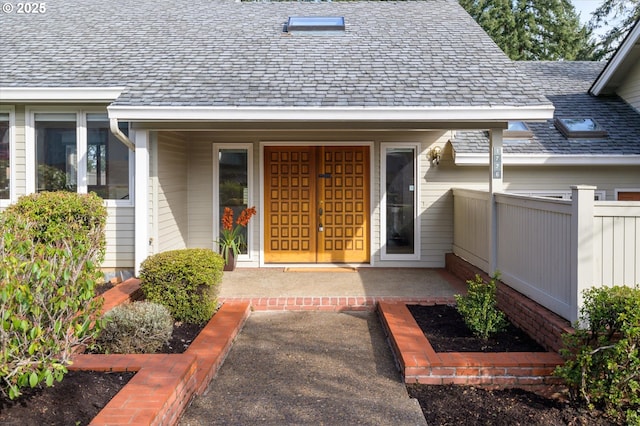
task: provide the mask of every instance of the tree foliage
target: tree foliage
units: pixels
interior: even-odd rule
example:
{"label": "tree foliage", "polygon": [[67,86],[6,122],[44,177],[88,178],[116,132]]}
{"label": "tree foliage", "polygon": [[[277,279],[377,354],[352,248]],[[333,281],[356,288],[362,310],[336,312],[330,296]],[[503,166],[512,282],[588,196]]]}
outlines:
{"label": "tree foliage", "polygon": [[459,0],[461,5],[492,38],[501,49],[513,60],[590,60],[594,46],[590,41],[590,30],[581,24],[573,6],[569,0]]}
{"label": "tree foliage", "polygon": [[640,16],[640,0],[604,0],[602,4],[593,12],[589,25],[591,31],[595,31],[601,28],[606,27],[610,29],[604,34],[597,44],[594,54],[594,59],[600,59],[608,57],[619,45],[624,39]]}

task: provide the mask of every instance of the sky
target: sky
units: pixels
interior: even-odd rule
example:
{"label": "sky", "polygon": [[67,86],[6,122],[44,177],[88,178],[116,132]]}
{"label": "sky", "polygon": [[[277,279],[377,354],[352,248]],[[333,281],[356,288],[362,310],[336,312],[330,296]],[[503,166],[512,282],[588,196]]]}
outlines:
{"label": "sky", "polygon": [[571,0],[575,8],[577,13],[580,14],[580,18],[582,23],[586,23],[590,20],[591,16],[591,12],[593,12],[602,2],[602,0]]}

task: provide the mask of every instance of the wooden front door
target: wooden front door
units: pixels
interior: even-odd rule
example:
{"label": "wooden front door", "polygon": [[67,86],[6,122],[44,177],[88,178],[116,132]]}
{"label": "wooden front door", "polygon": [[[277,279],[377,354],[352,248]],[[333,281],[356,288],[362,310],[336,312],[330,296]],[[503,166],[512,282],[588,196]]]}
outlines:
{"label": "wooden front door", "polygon": [[265,147],[265,263],[361,263],[369,261],[369,147],[331,147],[306,146],[302,147]]}

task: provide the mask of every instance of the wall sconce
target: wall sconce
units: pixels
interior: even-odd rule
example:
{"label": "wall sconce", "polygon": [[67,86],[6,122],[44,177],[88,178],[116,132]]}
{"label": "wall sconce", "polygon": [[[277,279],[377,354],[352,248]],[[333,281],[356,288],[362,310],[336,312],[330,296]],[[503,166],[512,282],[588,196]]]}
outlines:
{"label": "wall sconce", "polygon": [[427,154],[428,160],[432,163],[436,162],[434,163],[438,166],[441,158],[441,147],[434,147],[429,150]]}

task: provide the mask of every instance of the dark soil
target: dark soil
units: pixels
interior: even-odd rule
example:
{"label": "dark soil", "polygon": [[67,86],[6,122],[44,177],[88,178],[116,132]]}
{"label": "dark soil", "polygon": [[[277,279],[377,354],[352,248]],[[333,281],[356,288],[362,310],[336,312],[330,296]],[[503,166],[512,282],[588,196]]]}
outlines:
{"label": "dark soil", "polygon": [[[72,425],[87,425],[98,413],[130,379],[135,373],[108,373],[85,371],[71,371],[63,377],[62,381],[49,388],[24,389],[23,396],[13,401],[0,396],[0,425],[38,426],[45,425],[63,426]],[[204,326],[184,323],[176,323],[170,341],[157,353],[183,353]]]}
{"label": "dark soil", "polygon": [[[418,400],[428,425],[485,425],[500,426],[525,425],[529,426],[566,425],[576,426],[583,425],[603,426],[617,425],[614,421],[604,416],[602,412],[597,410],[589,411],[581,407],[573,406],[563,398],[550,398],[528,391],[517,388],[494,390],[470,386],[450,385],[427,385],[414,384],[406,386],[410,396]],[[523,332],[511,324],[505,333],[500,333],[488,342],[475,338],[465,324],[455,307],[446,305],[430,306],[406,305],[436,352],[536,352],[545,350]]]}
{"label": "dark soil", "polygon": [[474,337],[473,333],[468,329],[463,319],[454,306],[446,305],[425,306],[417,305],[406,305],[436,352],[542,352],[546,350],[520,329],[510,323],[505,331],[496,334],[487,341]]}
{"label": "dark soil", "polygon": [[510,426],[520,425],[533,426],[567,425],[576,426],[605,426],[616,425],[616,423],[605,417],[598,411],[589,411],[575,407],[561,400],[546,398],[534,393],[520,389],[489,390],[470,386],[448,385],[407,385],[410,396],[418,400],[428,425],[457,425],[473,426],[477,425]]}
{"label": "dark soil", "polygon": [[61,382],[56,382],[52,388],[44,388],[24,389],[21,397],[13,401],[0,397],[0,424],[22,426],[58,425],[63,426],[79,424],[86,426],[126,383],[133,377],[134,373],[111,373],[84,371],[71,371],[66,374]]}
{"label": "dark soil", "polygon": [[197,336],[206,324],[196,324],[177,322],[175,322],[172,335],[168,343],[163,346],[157,353],[183,353]]}

